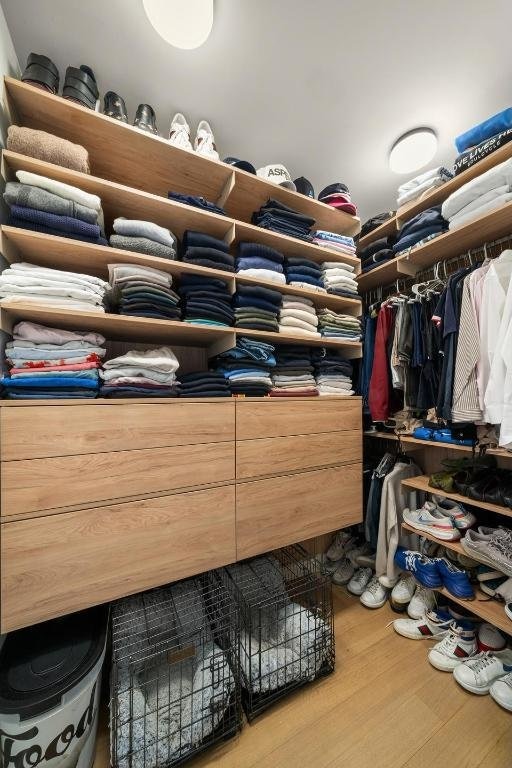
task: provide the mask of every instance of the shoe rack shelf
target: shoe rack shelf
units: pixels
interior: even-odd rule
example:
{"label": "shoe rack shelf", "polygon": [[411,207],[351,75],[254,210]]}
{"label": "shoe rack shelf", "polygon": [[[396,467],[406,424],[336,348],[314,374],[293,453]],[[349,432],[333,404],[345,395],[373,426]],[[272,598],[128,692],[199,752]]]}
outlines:
{"label": "shoe rack shelf", "polygon": [[445,492],[440,489],[435,489],[429,485],[429,477],[425,475],[406,479],[402,481],[402,485],[408,488],[421,491],[429,494],[440,495],[444,497],[469,506],[473,506],[493,512],[506,517],[512,517],[512,510],[506,507],[482,501],[475,501],[467,497],[457,493],[449,493]]}
{"label": "shoe rack shelf", "polygon": [[404,522],[401,527],[408,532],[418,535],[448,549],[452,550],[459,554],[468,556],[459,541],[450,541],[442,540],[424,531],[420,531],[408,524]]}
{"label": "shoe rack shelf", "polygon": [[315,219],[316,227],[347,235],[356,235],[360,230],[360,218],[337,210],[321,202],[271,183],[221,162],[172,145],[167,140],[136,128],[12,78],[6,77],[4,83],[6,98],[11,114],[11,122],[49,132],[85,146],[89,153],[92,174],[159,196],[167,197],[168,190],[202,196],[221,205],[229,216],[242,222],[248,222],[253,212],[271,197]]}
{"label": "shoe rack shelf", "polygon": [[[432,441],[424,440],[405,435],[398,436],[397,434],[380,431],[367,431],[363,433],[363,437],[382,439],[393,441],[400,439],[402,444],[415,445],[419,448],[434,448],[455,451],[459,451],[467,453],[472,453],[472,447],[437,441]],[[505,459],[512,459],[512,452],[502,448],[486,448],[486,455],[493,455]]]}

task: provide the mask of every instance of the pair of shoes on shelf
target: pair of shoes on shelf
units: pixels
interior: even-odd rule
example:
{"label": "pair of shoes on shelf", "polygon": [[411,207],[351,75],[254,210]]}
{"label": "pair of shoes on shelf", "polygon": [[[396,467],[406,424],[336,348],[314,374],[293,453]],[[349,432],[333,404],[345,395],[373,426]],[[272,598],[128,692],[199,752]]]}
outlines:
{"label": "pair of shoes on shelf", "polygon": [[363,569],[356,573],[348,586],[348,590],[354,594],[360,595],[360,601],[365,607],[373,609],[380,608],[389,600],[392,608],[396,611],[401,612],[407,610],[409,615],[414,618],[424,615],[427,611],[435,605],[435,596],[431,590],[426,589],[420,585],[409,575],[400,577],[392,588],[386,585],[385,577],[380,578],[376,576],[371,577],[371,570],[368,576],[369,569]]}
{"label": "pair of shoes on shelf", "polygon": [[[333,583],[342,586],[350,582],[359,571],[363,570],[359,565],[360,561],[371,563],[374,557],[371,553],[371,549],[368,544],[359,545],[354,541],[348,543],[345,549],[343,557],[333,563],[336,567],[331,569]],[[371,566],[365,566],[364,570],[373,571]]]}
{"label": "pair of shoes on shelf", "polygon": [[[99,93],[94,73],[91,68],[85,65],[78,67],[67,66],[62,94],[63,98],[74,101],[90,109],[96,110]],[[21,80],[48,91],[54,94],[58,93],[60,77],[57,67],[49,57],[40,54],[30,53],[28,57],[26,66],[21,76]]]}
{"label": "pair of shoes on shelf", "polygon": [[[104,97],[104,109],[103,111],[105,115],[124,123],[129,123],[128,118],[127,111],[124,99],[114,91],[108,91]],[[156,116],[152,107],[148,104],[140,104],[137,108],[133,125],[141,130],[157,135],[158,131],[156,124]]]}
{"label": "pair of shoes on shelf", "polygon": [[467,574],[464,570],[460,569],[448,560],[440,557],[430,558],[413,551],[399,547],[395,553],[394,562],[400,568],[413,574],[418,582],[429,589],[439,589],[444,586],[450,594],[461,599],[474,599],[474,592]]}
{"label": "pair of shoes on shelf", "polygon": [[432,428],[424,426],[420,426],[415,428],[412,434],[413,438],[425,440],[445,443],[471,447],[474,444],[472,440],[468,439],[460,439],[453,436],[451,428]]}
{"label": "pair of shoes on shelf", "polygon": [[487,475],[491,470],[495,472],[497,464],[495,457],[485,455],[474,458],[445,459],[441,462],[443,466],[442,470],[432,474],[429,480],[429,486],[441,490],[447,493],[458,492],[464,495],[468,495],[465,491],[466,487],[476,478],[479,478],[482,473]]}
{"label": "pair of shoes on shelf", "polygon": [[512,577],[512,530],[504,527],[494,528],[480,526],[477,531],[471,530],[467,532],[461,543],[464,550],[468,556],[479,562],[494,568],[507,576]]}
{"label": "pair of shoes on shelf", "polygon": [[440,540],[454,541],[460,539],[462,531],[472,526],[476,521],[475,515],[465,509],[462,505],[448,499],[434,496],[432,501],[425,502],[422,508],[415,510],[405,509],[403,513],[404,522],[416,530],[429,534]]}
{"label": "pair of shoes on shelf", "polygon": [[205,120],[201,120],[198,125],[193,147],[190,138],[190,128],[185,117],[182,113],[176,113],[171,122],[171,126],[169,134],[169,142],[173,145],[191,151],[193,150],[199,154],[219,160],[219,155],[216,148],[213,132],[209,123]]}

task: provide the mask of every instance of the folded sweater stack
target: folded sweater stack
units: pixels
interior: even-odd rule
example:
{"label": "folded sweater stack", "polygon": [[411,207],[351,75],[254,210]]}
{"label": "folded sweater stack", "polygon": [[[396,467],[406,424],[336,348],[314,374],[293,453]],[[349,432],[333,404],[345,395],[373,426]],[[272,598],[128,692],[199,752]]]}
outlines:
{"label": "folded sweater stack", "polygon": [[231,391],[234,395],[257,396],[266,396],[272,388],[272,382],[270,373],[276,365],[276,360],[274,354],[275,349],[272,345],[256,340],[242,337],[237,339],[236,347],[220,354],[215,361],[216,370],[221,373],[228,380]]}
{"label": "folded sweater stack", "polygon": [[284,257],[280,252],[268,246],[256,243],[244,242],[239,242],[237,252],[236,271],[239,275],[282,284],[286,282],[283,269]]}
{"label": "folded sweater stack", "polygon": [[318,392],[313,374],[314,370],[311,360],[311,350],[308,346],[296,345],[280,345],[275,349],[276,365],[272,372],[273,387],[270,393],[270,397],[292,397],[317,396]]}
{"label": "folded sweater stack", "polygon": [[340,262],[324,262],[322,265],[322,276],[323,284],[328,293],[335,295],[351,298],[358,297],[357,293],[358,285],[355,278],[353,265],[347,265]]}
{"label": "folded sweater stack", "polygon": [[361,340],[361,322],[359,318],[353,316],[335,312],[331,309],[324,308],[318,311],[319,329],[321,336],[329,338],[336,338],[357,341]]}
{"label": "folded sweater stack", "polygon": [[318,330],[318,318],[313,303],[307,298],[300,296],[284,296],[279,321],[279,333],[298,335],[300,336],[307,335],[314,337],[320,337]]}
{"label": "folded sweater stack", "polygon": [[109,245],[104,236],[103,213],[99,197],[67,184],[29,172],[20,170],[15,173],[19,183],[6,184],[4,198],[10,209],[9,225],[47,234],[103,245]]}
{"label": "folded sweater stack", "polygon": [[114,234],[110,236],[110,245],[116,248],[168,259],[175,259],[177,241],[175,236],[167,229],[151,222],[139,220],[133,220],[118,216],[113,223]]}
{"label": "folded sweater stack", "polygon": [[229,272],[235,272],[235,259],[233,255],[229,253],[229,246],[224,241],[202,232],[187,230],[184,234],[182,244],[183,253],[182,258],[183,262]]}
{"label": "folded sweater stack", "polygon": [[151,268],[132,264],[109,265],[109,280],[112,287],[111,302],[118,314],[159,319],[181,320],[180,297],[171,289],[172,283],[172,276],[165,272]]}
{"label": "folded sweater stack", "polygon": [[179,396],[186,398],[230,397],[231,393],[228,380],[220,373],[213,371],[201,371],[187,374],[180,376]]}
{"label": "folded sweater stack", "polygon": [[321,266],[316,262],[306,258],[298,257],[288,257],[286,260],[286,279],[288,284],[297,287],[322,291],[323,287]]}
{"label": "folded sweater stack", "polygon": [[110,288],[109,284],[101,279],[93,276],[40,267],[29,263],[21,262],[13,264],[0,275],[0,298],[8,298],[11,302],[35,304],[54,307],[91,312],[105,312],[103,301],[107,292]]}
{"label": "folded sweater stack", "polygon": [[458,228],[512,200],[512,157],[502,163],[492,168],[468,182],[450,195],[442,205],[442,214],[448,221],[450,230]]}
{"label": "folded sweater stack", "polygon": [[236,327],[276,332],[279,330],[278,317],[282,301],[282,293],[263,286],[255,286],[238,284],[236,293],[233,299],[235,322]]}
{"label": "folded sweater stack", "polygon": [[393,247],[394,253],[400,253],[413,247],[418,246],[446,231],[448,227],[448,224],[441,212],[441,204],[422,211],[404,224],[399,232],[397,240]]}
{"label": "folded sweater stack", "polygon": [[318,245],[341,254],[350,255],[355,255],[356,251],[355,243],[353,238],[324,230],[317,230],[314,234],[313,242]]}
{"label": "folded sweater stack", "polygon": [[316,348],[311,351],[311,356],[314,369],[317,388],[320,395],[335,395],[346,396],[353,395],[352,382],[353,367],[351,362],[345,359],[336,351],[330,350],[323,348]]}
{"label": "folded sweater stack", "polygon": [[444,167],[437,167],[419,175],[399,186],[398,191],[397,206],[399,207],[418,199],[422,197],[431,190],[440,186],[453,177],[452,173]]}
{"label": "folded sweater stack", "polygon": [[395,254],[393,247],[397,237],[391,235],[387,237],[377,239],[371,243],[359,252],[361,263],[362,272],[365,273],[370,271],[376,267],[394,258]]}
{"label": "folded sweater stack", "polygon": [[176,372],[179,366],[178,361],[171,348],[163,346],[158,348],[145,350],[131,350],[120,356],[107,361],[104,365],[104,369],[100,374],[104,382],[100,392],[100,396],[109,398],[170,397],[177,397],[177,391]]}
{"label": "folded sweater stack", "polygon": [[314,219],[298,212],[275,199],[270,198],[252,217],[252,222],[258,226],[290,236],[310,242],[312,241],[311,228],[315,222]]}
{"label": "folded sweater stack", "polygon": [[71,169],[86,174],[90,173],[89,159],[87,150],[82,146],[43,131],[12,125],[8,128],[7,149],[43,161]]}
{"label": "folded sweater stack", "polygon": [[2,378],[1,383],[9,399],[80,398],[95,398],[98,392],[99,384],[98,373],[101,361],[105,354],[105,338],[98,333],[76,332],[49,327],[34,323],[23,321],[13,327],[13,340],[6,345],[5,356],[10,369],[9,375]]}
{"label": "folded sweater stack", "polygon": [[234,319],[234,314],[231,304],[232,297],[229,289],[225,281],[220,279],[207,277],[200,275],[182,274],[178,291],[182,299],[183,309],[183,318],[186,322],[197,325],[216,326],[232,326]]}

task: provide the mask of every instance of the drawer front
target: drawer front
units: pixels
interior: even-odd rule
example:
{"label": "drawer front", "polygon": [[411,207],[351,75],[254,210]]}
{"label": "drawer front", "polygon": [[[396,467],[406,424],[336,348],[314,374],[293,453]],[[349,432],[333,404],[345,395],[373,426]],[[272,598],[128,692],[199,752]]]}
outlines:
{"label": "drawer front", "polygon": [[362,521],[362,465],[358,463],[340,467],[324,469],[237,484],[237,558],[241,559],[307,539]]}
{"label": "drawer front", "polygon": [[234,485],[216,488],[20,521],[4,523],[1,527],[1,557],[2,569],[1,592],[1,632],[13,630],[202,572],[235,561],[235,496]]}
{"label": "drawer front", "polygon": [[59,456],[162,447],[235,440],[235,422],[234,403],[172,403],[163,404],[121,404],[113,405],[96,403],[92,405],[6,407],[1,409],[1,427],[2,457],[3,461]]}
{"label": "drawer front", "polygon": [[253,439],[361,429],[361,402],[359,398],[342,398],[324,401],[320,398],[312,398],[307,401],[285,401],[269,398],[262,402],[236,402],[237,440]]}
{"label": "drawer front", "polygon": [[362,462],[362,446],[361,433],[356,430],[344,432],[332,432],[304,435],[238,441],[236,453],[236,470],[238,479],[310,469],[322,466],[357,462]]}
{"label": "drawer front", "polygon": [[76,505],[173,490],[186,487],[233,480],[235,468],[235,442],[221,442],[141,450],[125,451],[2,462],[1,467],[1,496],[3,517],[43,510],[49,510]]}

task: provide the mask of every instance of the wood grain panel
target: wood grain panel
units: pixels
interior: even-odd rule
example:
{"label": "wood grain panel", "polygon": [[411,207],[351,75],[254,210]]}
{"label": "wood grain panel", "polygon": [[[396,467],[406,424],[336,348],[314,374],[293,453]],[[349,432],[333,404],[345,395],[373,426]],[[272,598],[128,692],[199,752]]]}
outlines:
{"label": "wood grain panel", "polygon": [[361,399],[351,397],[325,401],[321,398],[313,398],[288,401],[269,399],[262,401],[237,402],[237,440],[241,440],[336,431],[361,429]]}
{"label": "wood grain panel", "polygon": [[164,405],[151,403],[115,405],[97,403],[92,407],[78,405],[49,407],[39,406],[23,408],[3,408],[0,413],[1,425],[2,460],[8,460],[71,455],[150,448],[234,440],[235,422],[233,402],[205,403],[183,403],[176,401]]}
{"label": "wood grain panel", "polygon": [[235,561],[234,486],[226,486],[211,489],[15,522],[2,524],[1,559],[1,632],[13,630],[202,572]]}
{"label": "wood grain panel", "polygon": [[345,432],[333,432],[305,435],[238,441],[236,455],[236,474],[239,479],[310,469],[327,465],[362,462],[362,443],[360,431],[354,430]]}
{"label": "wood grain panel", "polygon": [[324,469],[237,484],[236,493],[237,559],[242,559],[360,522],[362,518],[362,464],[351,464],[343,467]]}
{"label": "wood grain panel", "polygon": [[235,463],[235,442],[227,442],[125,451],[2,462],[1,467],[2,516],[18,514],[158,492],[170,491],[175,489],[226,481],[234,479]]}

